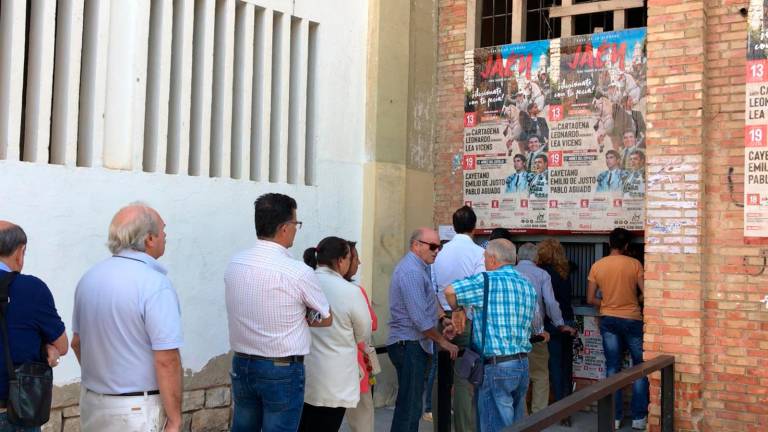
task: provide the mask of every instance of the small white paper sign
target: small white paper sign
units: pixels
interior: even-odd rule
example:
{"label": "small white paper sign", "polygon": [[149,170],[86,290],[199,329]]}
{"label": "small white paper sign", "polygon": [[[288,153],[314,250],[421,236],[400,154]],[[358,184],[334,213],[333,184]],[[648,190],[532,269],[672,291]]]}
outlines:
{"label": "small white paper sign", "polygon": [[441,241],[450,241],[456,234],[454,229],[452,225],[439,225],[439,230],[438,228],[439,236]]}

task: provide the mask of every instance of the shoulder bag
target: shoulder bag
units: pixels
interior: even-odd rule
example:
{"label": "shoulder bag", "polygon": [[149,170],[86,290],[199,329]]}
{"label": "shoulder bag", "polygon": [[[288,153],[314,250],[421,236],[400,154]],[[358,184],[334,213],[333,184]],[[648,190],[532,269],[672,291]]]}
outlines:
{"label": "shoulder bag", "polygon": [[8,389],[7,414],[9,423],[23,427],[40,427],[49,420],[52,397],[53,374],[50,366],[43,362],[27,362],[15,368],[13,362],[10,351],[6,315],[7,307],[10,301],[9,296],[9,287],[19,272],[8,272],[0,281],[0,325],[3,339],[5,360],[8,376]]}
{"label": "shoulder bag", "polygon": [[[488,304],[489,290],[489,281],[487,273],[483,272],[484,285],[483,296],[483,314],[481,344],[479,353],[471,348],[466,348],[462,356],[457,360],[456,373],[476,387],[478,387],[483,383],[484,369],[484,344],[487,331]],[[472,326],[470,333],[470,346],[472,343],[474,326]]]}

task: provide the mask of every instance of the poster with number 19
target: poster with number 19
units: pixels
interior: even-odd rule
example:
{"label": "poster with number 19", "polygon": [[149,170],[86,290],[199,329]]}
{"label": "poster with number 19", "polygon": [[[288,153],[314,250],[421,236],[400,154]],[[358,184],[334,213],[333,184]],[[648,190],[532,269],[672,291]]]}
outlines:
{"label": "poster with number 19", "polygon": [[768,39],[765,13],[768,0],[751,0],[749,9],[747,61],[745,67],[745,78],[746,86],[744,141],[745,149],[744,172],[744,237],[768,237],[768,69]]}

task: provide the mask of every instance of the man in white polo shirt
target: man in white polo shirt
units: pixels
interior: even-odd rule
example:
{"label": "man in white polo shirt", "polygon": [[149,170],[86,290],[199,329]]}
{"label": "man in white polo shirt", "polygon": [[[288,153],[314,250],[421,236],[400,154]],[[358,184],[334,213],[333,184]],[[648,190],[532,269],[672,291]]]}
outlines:
{"label": "man in white polo shirt", "polygon": [[82,432],[124,431],[139,432],[160,431],[175,432],[181,429],[182,370],[179,350],[183,342],[178,297],[166,274],[166,269],[156,260],[164,254],[166,239],[163,220],[155,210],[142,204],[132,204],[120,210],[110,223],[108,246],[113,255],[92,267],[79,281],[75,296],[72,348],[81,364],[82,384],[80,404]]}
{"label": "man in white polo shirt", "polygon": [[283,194],[270,193],[260,196],[255,203],[255,224],[257,239],[255,246],[234,256],[225,273],[225,294],[231,348],[234,352],[231,375],[234,411],[231,431],[295,432],[299,426],[304,399],[304,384],[305,380],[303,358],[309,353],[311,342],[310,326],[330,326],[332,322],[330,307],[313,270],[303,262],[293,259],[288,251],[302,222],[296,220],[296,200]]}
{"label": "man in white polo shirt", "polygon": [[[463,206],[454,212],[452,219],[453,225],[456,235],[444,245],[433,266],[438,288],[438,298],[446,314],[451,314],[451,308],[445,297],[444,291],[452,282],[485,272],[484,249],[478,245],[474,243],[473,236],[477,220],[476,215],[470,206]],[[452,406],[454,417],[454,431],[459,432],[471,432],[475,430],[476,418],[472,402],[473,392],[471,384],[466,380],[454,374],[454,388]],[[453,342],[464,350],[470,343],[468,331],[454,337]],[[441,354],[438,361],[452,362],[448,356]],[[464,311],[456,311],[461,315]],[[445,390],[441,393],[451,393]]]}

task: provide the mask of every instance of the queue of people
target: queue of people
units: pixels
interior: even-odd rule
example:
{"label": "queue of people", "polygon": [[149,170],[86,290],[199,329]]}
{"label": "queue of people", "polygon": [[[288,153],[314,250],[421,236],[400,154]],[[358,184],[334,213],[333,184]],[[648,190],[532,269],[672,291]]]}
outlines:
{"label": "queue of people", "polygon": [[[474,240],[476,217],[471,207],[464,206],[453,214],[454,237],[445,244],[439,243],[435,232],[427,229],[419,229],[411,236],[410,249],[397,268],[390,289],[391,329],[400,329],[387,342],[390,356],[398,371],[399,390],[391,430],[409,432],[418,431],[419,392],[412,389],[415,381],[424,392],[424,371],[430,357],[449,364],[453,382],[452,395],[453,428],[456,432],[501,430],[530,413],[534,413],[569,395],[573,389],[573,342],[577,332],[571,300],[572,288],[569,281],[573,269],[558,239],[548,238],[536,245],[527,242],[517,249],[508,230],[494,229],[488,240],[477,246]],[[634,365],[642,362],[642,314],[640,299],[643,288],[642,264],[626,255],[631,233],[619,227],[610,234],[611,255],[595,262],[588,276],[588,302],[598,308],[608,377],[620,371],[625,350],[629,349]],[[634,382],[632,401],[632,428],[643,431],[647,426],[648,380]],[[464,356],[478,352],[483,364],[481,381],[473,374],[470,381],[460,371]],[[616,394],[616,428],[622,423],[623,398]],[[433,355],[429,347],[432,340],[442,349]],[[407,308],[403,309],[399,299],[408,295]],[[530,388],[531,409],[525,405]],[[437,296],[427,291],[434,285]],[[570,418],[562,422],[570,427]],[[424,318],[431,313],[432,321]],[[431,273],[435,284],[429,282]]]}
{"label": "queue of people", "polygon": [[[532,387],[532,413],[548,405],[551,388],[556,401],[572,392],[571,345],[575,332],[569,280],[571,269],[561,244],[554,238],[516,248],[507,230],[494,231],[484,247],[475,244],[476,215],[466,205],[453,214],[455,237],[443,246],[436,231],[428,228],[415,229],[409,240],[408,250],[393,271],[389,294],[390,320],[387,353],[397,372],[398,390],[391,431],[416,432],[422,415],[422,398],[431,362],[447,362],[453,374],[453,406],[455,431],[497,431],[526,416],[526,392]],[[352,432],[373,432],[374,418],[372,392],[378,360],[369,340],[379,323],[364,289],[352,282],[360,264],[355,242],[330,235],[303,253],[303,262],[293,259],[288,251],[301,227],[294,198],[269,192],[254,201],[256,245],[233,256],[224,274],[225,296],[232,361],[233,431],[338,431],[345,418]],[[79,281],[74,297],[72,348],[82,368],[80,410],[82,431],[179,431],[182,427],[181,311],[178,296],[159,259],[165,254],[165,223],[157,211],[139,202],[118,210],[109,227],[108,244],[111,255],[88,270]],[[22,275],[27,238],[21,227],[0,220],[0,286],[8,284],[10,301],[2,311],[8,323],[12,363],[37,360],[55,367],[68,349],[67,335],[48,286],[34,276]],[[624,229],[611,233],[611,255],[595,263],[589,275],[588,301],[599,307],[608,375],[620,371],[623,349],[629,348],[634,364],[642,362],[642,313],[637,293],[642,291],[642,265],[624,254],[630,237]],[[645,429],[649,384],[641,379],[633,386],[632,427]],[[462,357],[473,351],[479,355],[483,379],[466,375]],[[3,405],[0,409],[0,431],[40,431],[9,425]],[[8,398],[8,379],[4,365],[0,365],[0,403]],[[617,396],[616,419],[621,420],[621,398]]]}

